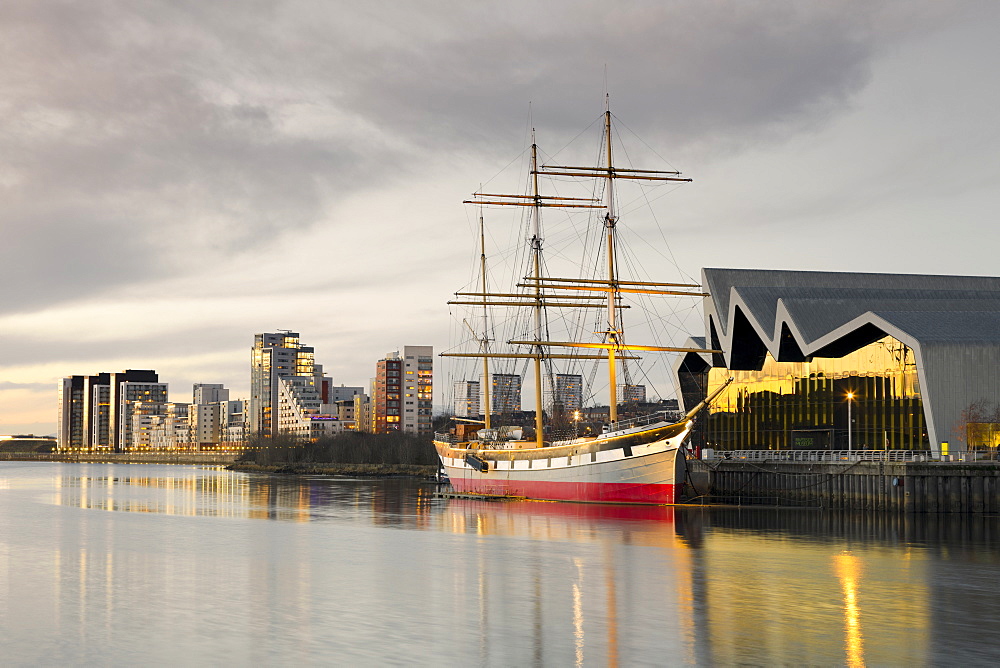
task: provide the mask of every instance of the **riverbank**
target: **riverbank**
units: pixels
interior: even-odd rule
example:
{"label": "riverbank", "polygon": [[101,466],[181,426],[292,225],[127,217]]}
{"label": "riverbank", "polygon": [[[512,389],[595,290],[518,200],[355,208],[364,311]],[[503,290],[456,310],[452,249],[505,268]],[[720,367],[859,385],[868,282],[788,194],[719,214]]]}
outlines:
{"label": "riverbank", "polygon": [[0,453],[0,461],[40,461],[72,463],[156,464],[193,465],[225,465],[226,469],[239,472],[291,475],[319,475],[365,477],[434,477],[439,468],[434,465],[359,463],[282,463],[266,465],[236,461],[237,453],[115,453],[93,454],[43,453]]}
{"label": "riverbank", "polygon": [[696,498],[741,505],[779,505],[851,510],[869,510],[908,513],[949,513],[1000,514],[1000,465],[995,461],[953,462],[922,462],[846,461],[840,462],[790,461],[690,460],[689,465],[690,480]]}
{"label": "riverbank", "polygon": [[68,463],[105,463],[128,464],[155,464],[196,465],[209,464],[213,465],[233,463],[238,455],[234,453],[202,452],[189,452],[185,453],[113,453],[91,454],[47,453],[0,453],[0,461],[44,461]]}
{"label": "riverbank", "polygon": [[267,465],[238,462],[225,467],[229,470],[240,472],[291,475],[320,475],[366,477],[432,477],[437,473],[438,467],[427,465],[376,464],[305,463],[286,463]]}

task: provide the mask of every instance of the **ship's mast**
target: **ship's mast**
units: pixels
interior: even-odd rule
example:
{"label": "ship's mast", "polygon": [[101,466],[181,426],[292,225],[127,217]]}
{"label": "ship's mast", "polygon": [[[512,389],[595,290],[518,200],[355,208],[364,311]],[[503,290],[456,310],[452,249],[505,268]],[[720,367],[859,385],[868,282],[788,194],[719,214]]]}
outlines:
{"label": "ship's mast", "polygon": [[487,272],[485,246],[484,219],[481,211],[479,220],[480,226],[480,258],[481,284],[483,296],[483,332],[481,342],[481,349],[484,354],[482,359],[483,373],[484,428],[491,429],[491,403],[489,367],[489,323],[487,293]]}
{"label": "ship's mast", "polygon": [[[531,180],[530,195],[508,195],[477,192],[474,200],[465,200],[469,204],[531,207],[530,274],[524,278],[529,281],[527,293],[492,293],[487,289],[485,267],[485,250],[481,220],[481,248],[482,293],[455,293],[462,296],[473,296],[483,298],[479,302],[450,301],[449,304],[470,304],[481,305],[485,311],[488,306],[531,306],[533,318],[533,340],[518,343],[529,347],[529,353],[492,353],[487,350],[486,333],[481,341],[481,352],[477,354],[455,353],[443,353],[442,356],[461,357],[482,357],[484,361],[484,376],[488,377],[488,358],[532,359],[535,381],[535,438],[537,447],[544,447],[543,392],[542,360],[557,359],[592,360],[605,355],[567,354],[551,354],[543,347],[549,344],[543,340],[544,326],[544,309],[554,303],[560,306],[583,308],[604,307],[588,300],[590,296],[549,295],[545,293],[542,256],[541,209],[545,207],[576,208],[604,208],[594,198],[561,197],[542,195],[539,188],[538,150],[533,129],[531,149]],[[487,400],[486,420],[489,427],[489,405]]]}
{"label": "ship's mast", "polygon": [[[535,302],[533,310],[534,319],[535,341],[542,341],[542,313],[543,305],[542,301],[541,264],[542,245],[540,219],[542,202],[539,191],[538,178],[537,147],[534,130],[532,129],[531,163],[533,215],[532,236],[531,242],[533,269]],[[544,349],[536,343],[533,350],[536,354],[533,360],[535,387],[535,426],[537,447],[544,447],[543,415],[542,360]]]}
{"label": "ship's mast", "polygon": [[612,154],[611,115],[609,105],[609,97],[606,96],[605,125],[607,164],[606,190],[607,210],[605,217],[607,251],[608,284],[610,288],[607,293],[608,323],[607,339],[610,345],[607,349],[609,381],[609,420],[614,423],[618,420],[617,401],[617,377],[615,345],[620,343],[620,333],[617,326],[617,303],[619,295],[617,290],[615,261],[616,257],[615,228],[616,220],[614,208],[614,172]]}

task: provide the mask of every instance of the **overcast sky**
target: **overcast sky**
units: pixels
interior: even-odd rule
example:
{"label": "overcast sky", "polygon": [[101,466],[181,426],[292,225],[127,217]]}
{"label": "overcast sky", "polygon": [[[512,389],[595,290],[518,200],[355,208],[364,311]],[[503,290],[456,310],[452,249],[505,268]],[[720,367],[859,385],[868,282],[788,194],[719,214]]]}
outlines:
{"label": "overcast sky", "polygon": [[155,368],[176,401],[189,401],[194,382],[224,382],[236,398],[247,395],[252,334],[282,328],[297,330],[338,384],[366,385],[379,357],[406,344],[449,347],[448,297],[466,282],[475,248],[470,212],[460,203],[484,181],[514,192],[524,178],[503,171],[530,143],[525,129],[534,124],[541,147],[577,164],[597,154],[596,129],[571,144],[602,112],[606,84],[616,116],[647,146],[696,181],[656,199],[643,239],[668,239],[682,275],[697,276],[703,266],[997,275],[997,213],[1000,208],[1000,86],[998,82],[1000,2],[668,2],[404,2],[136,0],[6,0],[0,4],[0,232],[0,433],[54,433],[59,378],[132,368]]}

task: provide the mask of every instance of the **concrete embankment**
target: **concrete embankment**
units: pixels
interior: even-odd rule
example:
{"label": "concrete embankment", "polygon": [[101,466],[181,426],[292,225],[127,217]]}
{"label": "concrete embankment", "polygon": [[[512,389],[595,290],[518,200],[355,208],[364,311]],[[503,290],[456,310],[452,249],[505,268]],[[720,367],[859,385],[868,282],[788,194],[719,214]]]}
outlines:
{"label": "concrete embankment", "polygon": [[700,497],[710,501],[751,505],[761,504],[914,513],[1000,513],[1000,466],[995,462],[970,463],[884,462],[867,461],[835,463],[800,462],[753,462],[722,460],[707,461],[691,460],[689,465],[696,503]]}
{"label": "concrete embankment", "polygon": [[0,461],[43,461],[73,463],[109,463],[132,464],[176,464],[191,465],[206,464],[221,465],[233,463],[238,455],[234,453],[209,453],[117,453],[95,454],[41,453],[0,453]]}
{"label": "concrete embankment", "polygon": [[314,463],[289,463],[266,465],[236,462],[237,454],[233,453],[111,453],[98,455],[57,453],[0,453],[0,461],[43,461],[73,463],[165,464],[196,465],[224,465],[230,470],[252,473],[312,475],[335,475],[359,477],[386,477],[395,476],[430,477],[436,474],[438,466],[418,465]]}

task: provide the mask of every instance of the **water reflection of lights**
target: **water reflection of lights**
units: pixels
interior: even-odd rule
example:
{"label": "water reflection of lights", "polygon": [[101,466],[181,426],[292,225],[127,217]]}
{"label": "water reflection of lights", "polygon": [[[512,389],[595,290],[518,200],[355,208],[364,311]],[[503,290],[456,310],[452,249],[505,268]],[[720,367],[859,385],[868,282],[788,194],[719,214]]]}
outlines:
{"label": "water reflection of lights", "polygon": [[846,552],[834,556],[835,568],[843,590],[847,660],[847,666],[865,666],[864,651],[859,608],[857,597],[857,586],[860,575],[860,568],[858,560],[851,554]]}
{"label": "water reflection of lights", "polygon": [[574,564],[577,570],[577,582],[573,583],[573,616],[575,647],[575,658],[577,666],[583,666],[584,648],[584,624],[582,604],[583,569],[581,560],[578,558],[574,558]]}
{"label": "water reflection of lights", "polygon": [[[451,498],[437,515],[437,527],[447,532],[485,537],[501,537],[553,543],[577,543],[591,546],[586,557],[572,556],[570,573],[535,570],[532,597],[534,608],[532,632],[535,643],[534,662],[544,663],[544,644],[542,640],[551,624],[541,610],[542,602],[551,597],[565,601],[569,617],[567,631],[573,665],[580,666],[596,661],[604,665],[618,666],[623,657],[633,651],[629,643],[634,642],[635,628],[621,629],[619,621],[623,614],[633,615],[637,571],[629,567],[631,557],[622,548],[655,548],[666,559],[664,571],[688,575],[687,545],[677,537],[674,509],[669,507],[554,503],[524,501],[492,502]],[[490,576],[501,582],[506,577],[504,569],[481,563],[479,567],[479,607],[482,656],[489,660],[491,649],[487,642],[487,610],[502,603],[488,601]],[[549,554],[550,548],[539,547],[543,554]],[[569,576],[559,585],[553,585],[565,576]],[[619,637],[624,629],[625,639]]]}
{"label": "water reflection of lights", "polygon": [[54,500],[57,505],[65,505],[88,509],[118,512],[163,514],[167,515],[254,518],[306,521],[310,519],[308,491],[301,485],[279,485],[265,478],[253,478],[224,471],[200,470],[196,473],[174,476],[65,476],[56,480]]}

